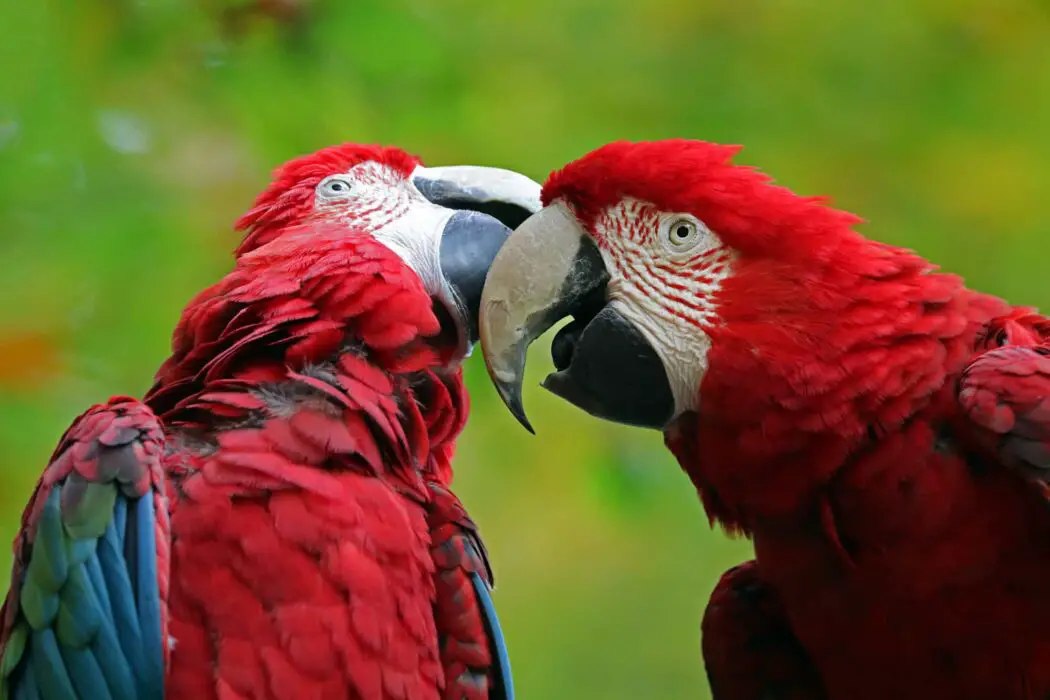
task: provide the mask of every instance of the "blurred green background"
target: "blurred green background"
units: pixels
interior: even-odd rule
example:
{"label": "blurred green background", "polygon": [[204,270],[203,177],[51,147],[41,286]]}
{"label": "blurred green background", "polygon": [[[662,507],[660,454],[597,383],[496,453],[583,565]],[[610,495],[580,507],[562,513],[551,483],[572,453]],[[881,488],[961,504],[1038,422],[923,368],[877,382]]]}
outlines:
{"label": "blurred green background", "polygon": [[[0,13],[0,424],[0,539],[10,541],[34,481],[67,423],[86,406],[116,393],[142,393],[165,354],[182,304],[229,268],[236,237],[229,228],[279,162],[325,145],[346,140],[398,144],[434,164],[472,163],[512,167],[541,180],[552,169],[609,140],[683,136],[746,144],[743,157],[804,194],[824,193],[870,220],[869,235],[915,248],[978,287],[1020,302],[1050,307],[1044,276],[1050,236],[1044,212],[1050,185],[1050,6],[1045,0],[913,0],[908,3],[814,0],[637,0],[468,2],[464,0],[249,0],[238,5],[219,0],[45,0],[5,3]],[[708,698],[699,651],[699,617],[720,572],[747,556],[748,546],[710,529],[688,482],[654,433],[601,424],[535,388],[525,397],[539,437],[530,437],[503,411],[477,356],[467,364],[476,409],[459,451],[457,489],[481,526],[497,568],[498,598],[522,698]],[[540,348],[531,364],[533,387],[551,365]]]}

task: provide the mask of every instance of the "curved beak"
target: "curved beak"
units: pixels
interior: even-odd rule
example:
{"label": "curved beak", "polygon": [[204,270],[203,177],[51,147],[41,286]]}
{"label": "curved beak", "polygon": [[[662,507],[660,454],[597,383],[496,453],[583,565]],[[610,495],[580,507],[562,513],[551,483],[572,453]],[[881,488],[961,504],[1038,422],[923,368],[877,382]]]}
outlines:
{"label": "curved beak", "polygon": [[487,273],[501,247],[507,239],[511,231],[506,225],[490,215],[475,211],[460,210],[453,213],[446,223],[442,232],[439,248],[439,263],[442,276],[453,292],[454,299],[463,321],[461,328],[465,332],[467,345],[473,345],[479,339],[478,326],[480,300]]}
{"label": "curved beak", "polygon": [[541,209],[541,185],[524,175],[513,171],[490,167],[461,165],[463,166],[417,167],[411,177],[413,184],[425,198],[434,203],[452,209],[463,209],[481,212],[490,215],[512,229],[519,225],[530,216]]}
{"label": "curved beak", "polygon": [[569,208],[558,200],[528,219],[511,234],[491,265],[481,297],[479,330],[484,357],[489,374],[506,405],[527,430],[534,432],[525,414],[522,399],[522,386],[528,346],[557,322],[571,314],[575,320],[563,328],[554,339],[552,353],[556,370],[544,380],[543,387],[597,417],[631,425],[662,428],[674,412],[674,399],[662,360],[642,333],[606,295],[610,276],[600,251]]}
{"label": "curved beak", "polygon": [[465,331],[467,348],[477,341],[480,298],[487,271],[512,229],[541,208],[539,183],[517,172],[497,168],[476,166],[448,166],[427,168],[419,165],[411,175],[412,184],[431,203],[457,211],[446,221],[440,238],[439,261],[442,276],[451,289],[453,299],[447,300],[457,308],[461,317],[460,328]]}

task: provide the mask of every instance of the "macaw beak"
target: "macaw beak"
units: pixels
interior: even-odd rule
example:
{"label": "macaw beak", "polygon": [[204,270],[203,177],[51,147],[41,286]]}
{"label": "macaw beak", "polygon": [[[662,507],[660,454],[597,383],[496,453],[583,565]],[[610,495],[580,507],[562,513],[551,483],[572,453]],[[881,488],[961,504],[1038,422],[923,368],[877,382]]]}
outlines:
{"label": "macaw beak", "polygon": [[433,203],[452,209],[464,209],[488,214],[513,229],[541,209],[541,185],[522,174],[509,170],[480,166],[448,166],[427,168],[420,165],[413,173],[411,177],[413,183],[423,196]]}
{"label": "macaw beak", "polygon": [[412,173],[411,180],[416,189],[432,203],[455,211],[445,223],[440,239],[439,262],[442,276],[451,290],[451,299],[446,300],[458,313],[458,324],[465,334],[466,352],[478,339],[478,320],[481,295],[487,272],[512,229],[540,209],[540,184],[521,174],[497,168],[474,166],[449,166],[428,168],[420,166]]}
{"label": "macaw beak", "polygon": [[527,219],[510,236],[494,259],[481,295],[479,331],[485,361],[490,376],[507,407],[527,430],[534,432],[526,416],[521,396],[527,349],[532,342],[564,317],[575,318],[555,336],[551,351],[557,369],[542,382],[543,387],[594,416],[611,421],[643,427],[663,428],[673,416],[675,403],[668,375],[657,352],[642,332],[606,294],[611,277],[601,253],[572,211],[558,200]]}

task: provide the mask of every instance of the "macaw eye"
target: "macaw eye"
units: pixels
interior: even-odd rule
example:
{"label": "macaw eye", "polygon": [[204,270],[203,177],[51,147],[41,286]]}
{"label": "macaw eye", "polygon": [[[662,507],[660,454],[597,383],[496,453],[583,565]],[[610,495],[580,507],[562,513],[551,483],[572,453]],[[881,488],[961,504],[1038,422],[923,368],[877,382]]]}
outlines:
{"label": "macaw eye", "polygon": [[677,216],[667,220],[662,227],[661,238],[667,248],[674,253],[680,253],[690,250],[700,243],[703,233],[707,228],[693,217]]}
{"label": "macaw eye", "polygon": [[337,198],[344,197],[350,193],[351,189],[350,183],[344,176],[332,176],[322,181],[317,188],[317,193],[328,198]]}

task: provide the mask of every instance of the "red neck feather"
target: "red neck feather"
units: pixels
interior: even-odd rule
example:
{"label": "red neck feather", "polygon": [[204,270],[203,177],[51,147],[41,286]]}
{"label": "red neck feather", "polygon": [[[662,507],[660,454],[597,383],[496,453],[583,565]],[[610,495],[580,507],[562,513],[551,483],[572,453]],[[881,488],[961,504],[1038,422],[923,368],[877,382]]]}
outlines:
{"label": "red neck feather", "polygon": [[710,515],[733,528],[747,529],[752,516],[789,514],[804,506],[859,448],[932,406],[952,388],[952,381],[972,355],[978,335],[990,319],[1010,311],[1005,302],[969,291],[957,276],[934,273],[933,266],[909,251],[872,242],[855,234],[841,236],[838,245],[826,248],[823,259],[800,264],[742,257],[719,295],[721,325],[713,329],[708,369],[700,389],[700,412],[682,417],[668,432],[668,443],[702,492]]}
{"label": "red neck feather", "polygon": [[[208,430],[220,423],[240,420],[247,404],[230,405],[230,396],[281,383],[311,382],[311,373],[323,372],[325,363],[352,362],[361,372],[380,372],[383,385],[398,387],[409,400],[427,434],[415,443],[425,450],[449,451],[466,418],[468,405],[460,371],[447,371],[450,358],[428,341],[441,330],[430,299],[418,277],[394,253],[368,235],[348,233],[343,226],[322,227],[315,224],[301,231],[289,230],[270,243],[240,257],[235,269],[217,284],[198,295],[186,308],[175,331],[172,354],[160,369],[145,400],[167,425]],[[375,369],[360,368],[361,361]]]}

